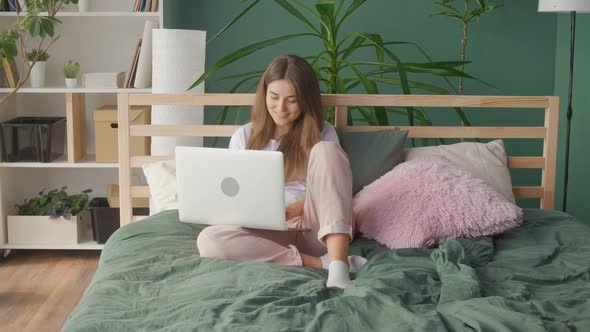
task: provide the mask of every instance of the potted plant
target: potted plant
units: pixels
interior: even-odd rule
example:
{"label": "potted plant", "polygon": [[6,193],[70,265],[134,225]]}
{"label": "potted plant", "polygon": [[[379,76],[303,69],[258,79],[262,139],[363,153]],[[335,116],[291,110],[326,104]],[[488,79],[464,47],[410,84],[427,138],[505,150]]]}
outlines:
{"label": "potted plant", "polygon": [[29,63],[29,67],[31,67],[30,77],[31,87],[36,88],[42,87],[45,83],[46,63],[50,55],[45,50],[39,49],[33,49],[32,51],[27,53],[27,60]]}
{"label": "potted plant", "polygon": [[[276,36],[249,44],[222,56],[216,63],[211,64],[204,72],[187,90],[192,89],[234,63],[268,47],[291,40],[305,38],[311,42],[316,41],[318,49],[305,57],[315,68],[323,93],[332,94],[360,93],[379,94],[385,89],[393,88],[404,94],[424,93],[437,94],[453,94],[455,89],[450,83],[450,79],[457,77],[477,80],[486,83],[464,72],[462,67],[467,61],[436,61],[419,45],[410,41],[389,41],[383,36],[377,33],[361,31],[351,31],[345,27],[361,10],[362,6],[375,5],[376,1],[319,0],[313,1],[298,1],[276,0],[273,3],[300,22],[301,26],[288,34]],[[432,121],[423,109],[415,107],[360,107],[352,108],[359,116],[350,119],[351,123],[374,126],[391,126],[391,115],[397,114],[406,116],[410,125],[432,126]],[[230,88],[230,92],[252,92],[264,70],[248,68],[247,72],[223,76],[218,80],[235,80],[235,85]],[[207,41],[207,45],[220,36],[254,8],[261,5],[263,1],[252,1],[244,0],[244,9]],[[335,108],[324,108],[326,120],[333,123],[335,119]],[[218,117],[220,124],[224,124],[229,114],[229,107],[224,107]],[[460,120],[471,125],[463,109],[454,108]],[[401,54],[408,54],[408,50],[415,54],[413,61],[404,61]],[[478,6],[485,6],[485,1],[477,0]],[[427,139],[421,139],[424,146]]]}
{"label": "potted plant", "polygon": [[[77,4],[79,0],[27,0],[27,11],[22,11],[20,6],[17,7],[15,14],[16,18],[12,24],[0,29],[0,56],[7,61],[9,65],[15,65],[15,59],[19,59],[20,71],[14,87],[7,93],[0,96],[0,104],[7,100],[17,92],[28,80],[33,67],[26,65],[27,61],[27,55],[32,45],[43,50],[47,51],[61,36],[55,32],[59,31],[58,26],[63,23],[56,17],[65,5],[73,4]],[[28,42],[32,40],[36,41],[34,43]]]}
{"label": "potted plant", "polygon": [[46,190],[40,191],[37,196],[27,199],[21,204],[17,204],[15,214],[7,216],[8,242],[12,244],[77,244],[92,241],[92,228],[90,215],[87,206],[89,202],[89,194],[93,190],[87,189],[78,194],[70,195],[66,192],[67,186],[60,189]]}
{"label": "potted plant", "polygon": [[68,63],[64,64],[63,72],[65,77],[66,85],[69,88],[75,88],[77,85],[77,80],[80,67],[79,63],[77,62],[73,63],[73,61],[69,59]]}

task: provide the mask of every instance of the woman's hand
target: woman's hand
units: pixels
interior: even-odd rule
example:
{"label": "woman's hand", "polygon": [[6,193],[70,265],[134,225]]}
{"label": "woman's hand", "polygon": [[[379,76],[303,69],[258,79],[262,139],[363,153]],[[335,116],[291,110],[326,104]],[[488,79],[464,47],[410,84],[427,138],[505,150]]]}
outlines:
{"label": "woman's hand", "polygon": [[286,219],[289,220],[296,217],[301,216],[303,215],[304,200],[300,200],[291,204],[286,207]]}

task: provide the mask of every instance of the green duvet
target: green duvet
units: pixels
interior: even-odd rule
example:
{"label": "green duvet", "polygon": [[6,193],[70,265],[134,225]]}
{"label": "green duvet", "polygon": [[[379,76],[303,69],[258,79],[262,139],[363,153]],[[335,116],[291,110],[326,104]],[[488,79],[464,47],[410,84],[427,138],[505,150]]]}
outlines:
{"label": "green duvet", "polygon": [[391,250],[371,240],[361,238],[353,241],[351,253],[364,255],[370,260],[361,271],[352,275],[352,284],[344,290],[324,287],[328,271],[320,269],[286,267],[268,263],[246,263],[200,258],[196,249],[196,238],[202,226],[179,223],[176,211],[167,211],[122,228],[113,235],[103,250],[98,270],[80,302],[65,324],[64,331],[413,331],[590,331],[590,227],[561,212],[530,209],[525,211],[525,221],[523,225],[498,237],[472,240],[451,240],[436,248]]}

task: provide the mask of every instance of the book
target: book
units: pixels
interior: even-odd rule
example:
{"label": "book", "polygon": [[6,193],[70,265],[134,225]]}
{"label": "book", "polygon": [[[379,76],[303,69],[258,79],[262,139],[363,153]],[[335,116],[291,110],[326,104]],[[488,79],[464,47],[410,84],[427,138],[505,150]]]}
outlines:
{"label": "book", "polygon": [[16,12],[17,11],[22,12],[27,10],[28,2],[27,0],[7,0],[2,2],[2,6],[4,9],[4,11]]}
{"label": "book", "polygon": [[3,66],[0,66],[0,88],[8,88],[9,86],[7,77]]}
{"label": "book", "polygon": [[14,60],[10,62],[9,61],[8,59],[2,58],[2,67],[8,83],[8,87],[13,88],[15,88],[18,83],[20,79],[18,71],[17,66]]}
{"label": "book", "polygon": [[151,7],[151,12],[158,12],[158,10],[159,0],[152,0]]}
{"label": "book", "polygon": [[111,73],[87,73],[83,75],[83,86],[86,88],[122,88],[125,80],[125,72],[115,72]]}
{"label": "book", "polygon": [[143,41],[142,44],[138,49],[132,71],[130,76],[130,80],[128,88],[133,88],[134,86],[137,70],[137,65],[139,57],[139,55],[143,46]]}
{"label": "book", "polygon": [[16,2],[16,0],[7,0],[8,6],[8,11],[13,12],[15,12],[17,7]]}
{"label": "book", "polygon": [[143,10],[145,12],[149,12],[151,8],[151,0],[145,0],[145,2]]}
{"label": "book", "polygon": [[18,10],[19,8],[19,12],[23,12],[27,11],[28,4],[28,0],[16,0],[16,3]]}
{"label": "book", "polygon": [[150,20],[145,21],[143,34],[142,41],[142,45],[138,60],[135,81],[133,86],[136,88],[147,88],[151,86],[152,82],[152,30],[158,28],[159,23],[156,21]]}
{"label": "book", "polygon": [[131,58],[129,69],[127,73],[125,82],[124,87],[127,88],[131,88],[133,83],[131,79],[134,72],[136,68],[138,56],[139,54],[142,42],[142,41],[141,37],[137,42],[133,54]]}

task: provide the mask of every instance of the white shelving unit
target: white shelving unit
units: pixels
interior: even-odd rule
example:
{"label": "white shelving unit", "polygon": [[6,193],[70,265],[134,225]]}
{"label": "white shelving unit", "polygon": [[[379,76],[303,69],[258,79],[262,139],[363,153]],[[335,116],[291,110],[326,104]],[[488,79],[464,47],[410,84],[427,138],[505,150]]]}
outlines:
{"label": "white shelving unit", "polygon": [[[139,93],[150,93],[152,89],[123,89],[125,88],[117,89],[109,89],[87,88],[66,88],[64,84],[64,86],[54,86],[46,85],[46,87],[41,88],[23,87],[16,92],[20,94],[25,93],[40,93],[44,94],[53,93],[82,93],[86,94],[90,93],[97,94],[114,94],[122,92]],[[13,90],[9,88],[0,88],[0,93],[8,93]]]}
{"label": "white shelving unit", "polygon": [[[57,15],[63,23],[55,30],[61,37],[48,51],[50,57],[47,64],[46,83],[43,88],[31,88],[27,83],[15,95],[0,105],[0,122],[19,116],[64,116],[68,118],[67,135],[75,139],[68,141],[64,156],[50,163],[26,162],[0,162],[0,250],[5,249],[64,249],[101,250],[103,245],[91,242],[74,245],[16,244],[8,243],[6,218],[24,199],[35,195],[44,188],[52,189],[67,186],[70,194],[89,188],[93,190],[92,196],[105,196],[107,184],[118,183],[118,163],[96,163],[94,154],[95,148],[93,112],[99,105],[116,104],[116,94],[120,92],[132,92],[149,93],[152,89],[118,89],[66,88],[62,70],[64,63],[71,59],[80,63],[79,82],[85,72],[127,72],[138,39],[142,37],[145,20],[157,20],[162,28],[164,0],[159,0],[159,12],[131,12],[135,0],[101,0],[92,2],[89,12],[80,13],[75,6],[65,8]],[[0,12],[0,26],[4,27],[14,23],[16,13]],[[75,137],[76,131],[72,125],[77,121],[82,122],[86,128],[84,137]],[[0,94],[10,93],[12,89],[0,88]],[[17,59],[20,73],[21,59]],[[85,142],[82,147],[79,142]]]}
{"label": "white shelving unit", "polygon": [[[55,17],[118,17],[159,17],[161,13],[151,12],[123,12],[119,11],[111,12],[58,12]],[[0,16],[15,17],[17,13],[5,12],[0,12]],[[40,15],[44,15],[47,16],[47,12],[40,12]]]}

